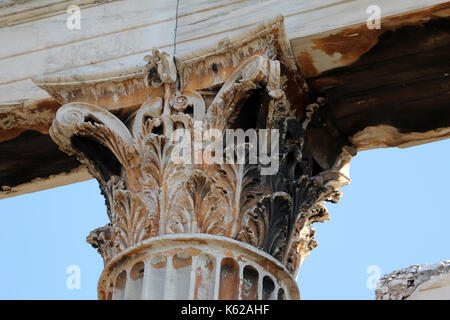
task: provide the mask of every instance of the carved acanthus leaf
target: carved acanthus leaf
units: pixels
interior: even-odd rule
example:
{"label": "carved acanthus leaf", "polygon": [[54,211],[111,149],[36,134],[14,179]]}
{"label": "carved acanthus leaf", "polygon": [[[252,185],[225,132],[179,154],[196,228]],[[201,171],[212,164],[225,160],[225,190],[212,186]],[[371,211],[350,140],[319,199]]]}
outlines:
{"label": "carved acanthus leaf", "polygon": [[127,190],[119,190],[114,191],[113,200],[114,209],[113,212],[111,222],[114,227],[114,238],[116,247],[121,251],[144,240],[158,235],[158,224],[154,215],[148,210],[147,206],[138,195]]}
{"label": "carved acanthus leaf", "polygon": [[113,224],[109,223],[103,227],[98,228],[90,232],[90,233],[86,239],[87,242],[97,249],[101,256],[103,257],[105,264],[112,259],[112,250],[113,245],[112,232],[112,225]]}
{"label": "carved acanthus leaf", "polygon": [[225,235],[225,218],[227,213],[221,200],[216,194],[216,189],[212,180],[201,170],[194,170],[190,176],[186,183],[187,190],[190,197],[191,205],[193,209],[192,223],[190,232],[198,232],[219,235]]}

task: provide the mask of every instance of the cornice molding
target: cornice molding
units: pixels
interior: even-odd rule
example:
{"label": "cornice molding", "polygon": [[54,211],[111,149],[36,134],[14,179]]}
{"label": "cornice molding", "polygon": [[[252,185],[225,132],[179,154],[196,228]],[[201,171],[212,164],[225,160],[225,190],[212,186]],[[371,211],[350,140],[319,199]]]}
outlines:
{"label": "cornice molding", "polygon": [[58,15],[65,14],[67,9],[71,5],[77,5],[81,8],[96,6],[115,1],[118,0],[71,0],[73,1],[65,0],[61,1],[47,0],[19,1],[15,0],[8,0],[0,2],[0,28],[13,26],[38,20]]}

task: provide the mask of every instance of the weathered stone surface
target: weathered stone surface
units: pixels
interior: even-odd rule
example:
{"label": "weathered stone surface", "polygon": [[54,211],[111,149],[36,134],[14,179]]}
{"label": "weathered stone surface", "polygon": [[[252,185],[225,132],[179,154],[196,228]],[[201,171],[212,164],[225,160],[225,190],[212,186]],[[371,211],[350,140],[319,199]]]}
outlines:
{"label": "weathered stone surface", "polygon": [[[77,102],[67,103],[58,110],[50,132],[52,138],[64,152],[75,155],[98,181],[106,201],[110,223],[92,232],[88,240],[102,255],[106,268],[135,247],[139,247],[156,237],[172,234],[205,234],[238,240],[272,256],[282,264],[291,277],[295,278],[303,260],[315,246],[313,223],[326,221],[329,217],[324,201],[337,202],[341,196],[340,187],[348,183],[349,179],[345,173],[352,155],[344,148],[331,166],[324,169],[315,161],[311,151],[313,147],[304,141],[305,134],[316,113],[326,102],[322,97],[312,102],[306,84],[297,69],[284,34],[281,18],[261,26],[223,46],[208,48],[178,60],[154,50],[152,56],[147,57],[143,80],[148,87],[162,87],[163,96],[149,96],[143,104],[122,117],[92,104]],[[188,147],[189,161],[180,163],[174,160],[173,154],[180,154],[172,136],[181,128],[190,143]],[[238,140],[237,144],[228,145],[228,130],[240,130],[245,134],[255,133],[259,140]],[[250,157],[257,147],[260,159],[253,163]],[[268,151],[269,162],[262,162],[263,149]],[[206,138],[205,132],[216,131],[218,136]],[[245,161],[238,160],[239,153],[246,155]],[[59,95],[57,86],[52,86],[55,96]],[[116,274],[108,282],[114,287]],[[104,292],[101,297],[110,296]]]}
{"label": "weathered stone surface", "polygon": [[420,286],[434,277],[445,275],[450,273],[450,260],[446,260],[438,263],[431,264],[415,265],[398,270],[386,275],[379,279],[375,293],[377,300],[401,300],[408,299]]}
{"label": "weathered stone surface", "polygon": [[106,266],[99,280],[98,295],[100,299],[194,299],[209,300],[213,299],[254,300],[258,299],[269,300],[299,299],[299,293],[295,281],[279,261],[247,244],[227,238],[203,234],[179,234],[160,236],[146,240],[140,245],[129,249]]}
{"label": "weathered stone surface", "polygon": [[[300,2],[244,1],[212,4],[207,1],[198,1],[195,8],[182,1],[178,18],[178,2],[170,0],[156,3],[133,1],[143,10],[116,10],[129,5],[118,1],[102,6],[103,1],[75,1],[83,7],[87,24],[104,9],[99,28],[86,27],[67,38],[67,29],[47,32],[55,21],[50,19],[37,27],[45,36],[35,48],[30,38],[40,38],[19,28],[4,29],[0,37],[6,44],[18,31],[25,41],[0,48],[1,97],[42,99],[0,105],[0,150],[6,151],[0,196],[10,196],[52,185],[49,179],[58,185],[69,174],[80,179],[91,177],[78,167],[77,157],[98,180],[107,203],[111,223],[92,232],[87,239],[102,254],[107,270],[111,263],[125,257],[131,251],[168,234],[200,234],[238,240],[272,256],[294,278],[303,260],[315,246],[313,223],[326,221],[329,217],[324,201],[337,202],[341,195],[339,188],[348,182],[349,161],[356,151],[377,147],[412,145],[449,137],[448,74],[440,72],[449,64],[444,50],[448,47],[448,3],[424,9],[424,5],[435,5],[444,1],[382,1],[388,15],[404,11],[422,10],[383,19],[383,30],[367,30],[364,15],[347,16],[357,6],[363,14],[366,2],[331,1]],[[178,165],[169,159],[172,150],[171,133],[178,128],[187,128],[192,139],[197,135],[195,121],[201,122],[200,129],[276,129],[280,131],[279,169],[276,175],[266,176],[260,173],[266,166],[250,164]],[[51,11],[57,16],[64,12],[65,4],[34,0],[28,4],[13,6],[16,1],[7,1],[0,16],[5,18],[0,27],[11,26],[45,18]],[[19,164],[34,169],[25,175],[15,174],[20,167],[12,148],[23,145],[26,137],[32,137],[41,152]],[[111,273],[100,296],[104,298],[123,284],[122,271],[133,280],[142,269],[125,265],[120,274]],[[251,31],[253,23],[261,20],[261,12],[271,12],[275,4],[290,22],[287,39],[281,19],[270,21]],[[393,280],[390,287],[398,299],[407,297],[411,272]],[[345,19],[331,19],[332,24],[319,22],[317,11],[332,15],[336,10],[346,12]],[[60,108],[50,134],[62,150],[74,156],[67,157],[53,147],[46,133],[58,107]],[[253,293],[251,282],[253,270],[240,287],[247,297],[263,297]],[[195,256],[183,252],[172,255],[175,268]],[[158,43],[164,50],[178,52],[175,58],[156,50],[143,61],[142,56]],[[110,19],[108,10],[125,12],[121,19]],[[202,159],[214,157],[203,150],[198,154]],[[383,287],[380,292],[387,299],[392,294]],[[234,36],[242,30],[251,30],[244,36]],[[124,286],[125,296],[134,290]],[[245,152],[250,152],[250,145],[242,145]],[[155,13],[149,18],[145,10]],[[198,49],[216,42],[215,46]],[[397,47],[391,46],[393,36]],[[302,76],[309,78],[310,87]],[[44,72],[57,73],[38,76]]]}
{"label": "weathered stone surface", "polygon": [[[14,1],[2,8],[0,15],[0,42],[9,44],[0,48],[0,67],[3,79],[0,84],[0,140],[22,148],[21,134],[32,129],[46,135],[56,110],[60,105],[75,101],[95,104],[123,118],[144,103],[148,96],[164,96],[163,88],[147,87],[143,81],[144,57],[156,46],[167,52],[176,52],[178,59],[189,68],[189,61],[199,61],[212,49],[225,49],[243,32],[249,31],[267,18],[280,14],[285,16],[287,41],[292,47],[292,56],[289,60],[299,64],[311,91],[318,95],[327,97],[327,104],[309,127],[306,140],[315,146],[311,152],[316,161],[323,167],[331,168],[344,145],[353,156],[358,151],[380,147],[406,147],[449,137],[448,86],[447,60],[449,2],[438,0],[403,0],[378,2],[383,8],[382,29],[367,29],[366,1],[319,0],[313,1],[286,0],[282,1],[262,0],[180,2],[176,19],[177,0],[157,1],[72,1],[71,4],[79,4],[82,11],[82,29],[70,31],[65,27],[67,3],[44,0],[32,0],[18,4]],[[73,159],[54,150],[51,155],[45,149],[22,168],[27,174],[20,178],[20,184],[14,184],[15,180],[5,180],[0,184],[9,186],[8,192],[0,190],[0,199],[67,184],[90,178],[90,174],[65,174],[74,168]],[[234,59],[219,59],[220,71],[214,74],[206,72],[216,61],[205,62],[205,73],[183,89],[198,90],[202,87],[220,86],[236,65],[223,63]],[[49,161],[46,170],[34,164],[46,157],[65,161],[62,166]],[[4,167],[16,165],[9,155],[0,161]],[[291,81],[286,86],[291,93],[299,88]],[[296,112],[304,112],[305,100],[293,104],[304,106]],[[198,57],[188,57],[193,51]]]}

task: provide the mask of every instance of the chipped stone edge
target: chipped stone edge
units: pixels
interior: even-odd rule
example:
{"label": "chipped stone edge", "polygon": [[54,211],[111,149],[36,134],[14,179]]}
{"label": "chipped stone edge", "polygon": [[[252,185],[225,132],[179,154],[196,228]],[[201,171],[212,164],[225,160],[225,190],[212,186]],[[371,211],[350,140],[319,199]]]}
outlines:
{"label": "chipped stone edge", "polygon": [[450,274],[450,260],[444,260],[437,263],[431,264],[414,265],[398,270],[397,270],[385,275],[378,280],[377,285],[377,289],[375,290],[376,300],[404,300],[411,296],[422,284],[428,281],[433,277],[446,274]]}
{"label": "chipped stone edge", "polygon": [[0,185],[0,200],[25,194],[41,191],[52,188],[89,180],[94,178],[88,173],[87,169],[80,165],[80,166],[68,172],[57,174],[42,178],[36,178],[25,183],[12,187],[4,185]]}

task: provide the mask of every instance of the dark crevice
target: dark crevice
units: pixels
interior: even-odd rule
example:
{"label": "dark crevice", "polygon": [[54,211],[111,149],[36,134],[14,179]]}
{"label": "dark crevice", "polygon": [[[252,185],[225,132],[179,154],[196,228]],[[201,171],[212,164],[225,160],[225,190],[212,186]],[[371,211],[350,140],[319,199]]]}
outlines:
{"label": "dark crevice", "polygon": [[112,152],[107,148],[95,140],[89,137],[83,136],[72,136],[71,141],[73,148],[83,153],[87,159],[90,159],[95,165],[96,170],[100,173],[101,177],[105,182],[109,180],[112,176],[121,176],[122,167],[120,163]]}
{"label": "dark crevice", "polygon": [[238,114],[231,127],[233,129],[237,129],[239,128],[245,131],[249,129],[258,129],[266,127],[265,119],[267,114],[268,96],[264,89],[259,89],[250,91],[249,96],[238,103],[235,110],[240,110]]}
{"label": "dark crevice", "polygon": [[163,135],[163,127],[161,124],[160,126],[156,126],[152,129],[152,133],[158,135]]}

